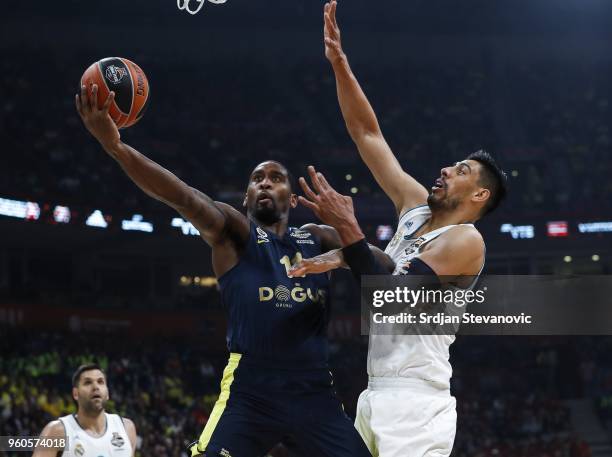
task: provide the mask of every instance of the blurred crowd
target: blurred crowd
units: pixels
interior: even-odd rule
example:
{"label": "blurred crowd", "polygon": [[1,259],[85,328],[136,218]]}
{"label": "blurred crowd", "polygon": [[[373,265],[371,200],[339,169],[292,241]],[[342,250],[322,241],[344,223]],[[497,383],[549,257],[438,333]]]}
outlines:
{"label": "blurred crowd", "polygon": [[[111,398],[106,410],[134,419],[138,430],[138,456],[184,457],[186,445],[198,437],[216,400],[219,380],[226,361],[224,354],[206,352],[205,341],[161,340],[150,339],[131,344],[129,339],[94,334],[42,333],[25,341],[17,332],[6,329],[1,345],[3,356],[0,360],[0,426],[5,435],[36,435],[49,420],[76,411],[71,396],[70,375],[80,363],[95,361],[104,367],[108,376]],[[570,344],[568,339],[524,338],[463,337],[453,346],[452,357],[455,371],[452,390],[457,399],[458,428],[454,451],[454,457],[589,457],[589,447],[572,429],[569,409],[562,400],[582,395],[589,384],[583,373],[572,382],[572,365],[582,353],[576,349],[567,354]],[[339,395],[349,415],[354,416],[357,395],[366,385],[365,363],[366,341],[360,339],[331,342],[330,361]],[[287,442],[270,451],[273,457],[292,457],[291,443]],[[600,345],[602,339],[581,338],[586,345]]]}
{"label": "blurred crowd", "polygon": [[[515,192],[511,194],[506,211],[602,211],[612,209],[612,181],[606,178],[612,168],[610,86],[607,76],[612,70],[607,62],[573,65],[556,60],[519,65],[488,62],[459,64],[398,61],[376,65],[355,64],[354,69],[378,113],[382,129],[401,163],[428,186],[438,175],[440,167],[456,161],[475,149],[485,148],[494,154],[508,171]],[[151,54],[128,56],[144,68],[151,82],[151,106],[140,124],[122,132],[123,139],[216,199],[239,202],[252,167],[267,158],[283,161],[299,176],[308,163],[318,165],[344,193],[355,187],[355,196],[366,202],[382,194],[357,157],[357,151],[347,136],[336,99],[333,73],[325,61],[288,61],[280,72],[274,62],[252,60],[213,66]],[[28,59],[23,59],[24,50],[7,51],[0,76],[0,91],[5,95],[0,105],[0,134],[9,153],[2,156],[3,166],[12,172],[0,174],[0,195],[99,207],[124,208],[143,211],[162,208],[138,190],[83,128],[73,105],[80,74],[98,56],[91,49],[71,56],[71,65],[44,47],[27,49]],[[46,68],[43,82],[37,68]],[[184,79],[197,90],[186,90]]]}

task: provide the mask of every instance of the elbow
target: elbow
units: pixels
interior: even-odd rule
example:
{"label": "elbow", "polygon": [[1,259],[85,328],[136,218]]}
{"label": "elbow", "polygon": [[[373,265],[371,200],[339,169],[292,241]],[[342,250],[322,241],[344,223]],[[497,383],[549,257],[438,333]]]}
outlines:
{"label": "elbow", "polygon": [[368,125],[364,123],[355,124],[351,124],[347,123],[347,129],[351,138],[355,144],[359,144],[367,141],[373,139],[382,137],[382,133],[377,125]]}

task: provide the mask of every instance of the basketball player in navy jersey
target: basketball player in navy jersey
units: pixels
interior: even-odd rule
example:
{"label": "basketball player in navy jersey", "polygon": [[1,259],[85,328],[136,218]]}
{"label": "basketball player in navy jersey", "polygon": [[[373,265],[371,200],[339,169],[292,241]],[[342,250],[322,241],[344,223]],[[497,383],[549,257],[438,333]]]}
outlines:
{"label": "basketball player in navy jersey", "polygon": [[148,195],[171,206],[194,225],[212,249],[213,268],[219,282],[223,303],[228,316],[227,342],[231,354],[221,382],[221,394],[198,441],[191,446],[191,456],[204,455],[208,457],[260,457],[285,436],[291,436],[304,454],[310,457],[365,457],[371,455],[336,397],[327,362],[328,352],[326,330],[329,315],[328,296],[328,277],[324,274],[289,279],[288,271],[292,264],[340,246],[336,231],[330,227],[309,224],[299,228],[288,228],[288,214],[298,204],[287,169],[276,161],[260,163],[251,173],[243,205],[246,209],[246,216],[228,204],[216,201],[185,183],[170,172],[121,141],[119,132],[108,113],[114,94],[110,95],[101,110],[96,107],[97,88],[94,84],[91,96],[84,86],[76,99],[76,107],[86,127],[112,158],[116,160],[130,178]]}

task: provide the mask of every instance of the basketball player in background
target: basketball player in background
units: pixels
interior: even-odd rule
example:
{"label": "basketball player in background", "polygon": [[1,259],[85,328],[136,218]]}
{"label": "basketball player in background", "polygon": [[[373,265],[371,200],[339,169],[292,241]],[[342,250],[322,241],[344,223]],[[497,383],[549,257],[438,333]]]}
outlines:
{"label": "basketball player in background", "polygon": [[41,438],[66,438],[68,442],[68,450],[37,447],[32,457],[55,457],[59,454],[64,457],[103,456],[113,457],[120,456],[125,457],[134,455],[137,437],[135,425],[130,419],[120,417],[119,415],[106,413],[104,408],[109,399],[109,392],[104,371],[96,364],[81,365],[72,376],[72,395],[77,405],[77,413],[70,415],[64,416],[47,424],[41,432]]}
{"label": "basketball player in background", "polygon": [[202,238],[211,246],[213,269],[218,280],[223,304],[228,316],[227,339],[230,357],[221,382],[221,394],[198,441],[191,446],[191,456],[204,455],[208,457],[251,457],[263,455],[285,436],[291,436],[301,451],[311,457],[366,457],[370,454],[336,396],[328,363],[327,325],[330,311],[327,301],[329,280],[326,274],[310,275],[306,278],[288,278],[291,264],[341,246],[336,231],[330,227],[308,224],[299,229],[288,227],[289,211],[298,204],[287,168],[275,161],[262,162],[251,173],[243,203],[246,215],[225,203],[219,202],[191,187],[167,170],[120,140],[118,129],[108,113],[114,94],[110,94],[101,110],[96,106],[97,86],[93,85],[91,92],[83,86],[76,98],[76,107],[86,127],[112,158],[116,160],[133,182],[149,195],[175,209],[198,229]]}
{"label": "basketball player in background", "polygon": [[[485,259],[485,243],[473,223],[496,208],[506,194],[506,176],[488,153],[481,151],[469,155],[466,159],[441,169],[441,174],[429,191],[404,171],[383,137],[375,114],[351,70],[341,46],[340,32],[336,19],[336,0],[324,6],[324,31],[325,53],[335,73],[339,104],[349,132],[362,158],[381,187],[393,202],[399,218],[397,231],[385,251],[396,264],[393,274],[477,277],[481,273]],[[368,388],[359,398],[355,425],[374,456],[389,457],[438,457],[451,455],[456,429],[456,413],[455,400],[450,393],[451,366],[449,360],[449,349],[455,335],[376,335],[370,332],[367,369],[369,377]],[[289,273],[298,275],[335,268],[344,260],[356,274],[384,274],[385,269],[376,265],[353,213],[352,200],[335,192],[323,177],[310,167],[310,176],[315,193],[300,179],[308,200],[300,197],[300,201],[314,211],[321,220],[337,229],[344,247],[341,253],[330,253],[314,259],[305,259]]]}

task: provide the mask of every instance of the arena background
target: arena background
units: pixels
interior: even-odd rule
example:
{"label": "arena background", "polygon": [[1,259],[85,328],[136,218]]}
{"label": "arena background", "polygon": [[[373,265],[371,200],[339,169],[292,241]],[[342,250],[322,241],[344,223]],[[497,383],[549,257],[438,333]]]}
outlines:
{"label": "arena background", "polygon": [[[360,220],[370,240],[384,247],[397,222],[391,205],[368,174],[348,136],[337,105],[333,75],[322,51],[322,2],[286,2],[230,0],[224,5],[206,4],[196,17],[179,11],[172,0],[149,2],[20,2],[4,9],[1,21],[0,126],[2,149],[0,160],[0,435],[37,435],[47,421],[74,410],[70,398],[70,373],[82,362],[96,360],[107,368],[112,400],[108,407],[135,420],[139,436],[139,456],[184,456],[185,445],[199,435],[218,393],[218,383],[226,358],[223,315],[210,264],[210,250],[172,210],[140,193],[83,127],[74,109],[74,96],[82,71],[95,60],[112,55],[130,58],[143,67],[151,84],[151,105],[138,125],[122,132],[124,140],[213,197],[239,206],[250,169],[269,157],[284,162],[298,177],[309,163],[321,168],[340,191],[354,196]],[[427,185],[439,174],[439,168],[481,147],[491,151],[510,175],[511,194],[503,207],[478,226],[487,242],[486,272],[494,274],[610,274],[612,251],[612,51],[612,2],[600,0],[465,1],[387,1],[343,0],[339,9],[344,48],[379,117],[385,135],[405,168]],[[553,457],[612,456],[612,346],[610,337],[460,337],[451,350],[454,395],[458,398],[458,430],[453,456]],[[367,382],[364,360],[368,342],[360,336],[356,287],[347,273],[334,275],[331,359],[338,389],[349,414],[354,414],[356,398]],[[314,219],[306,210],[297,209],[291,221],[296,225]],[[276,456],[292,455],[287,445],[270,451]]]}

